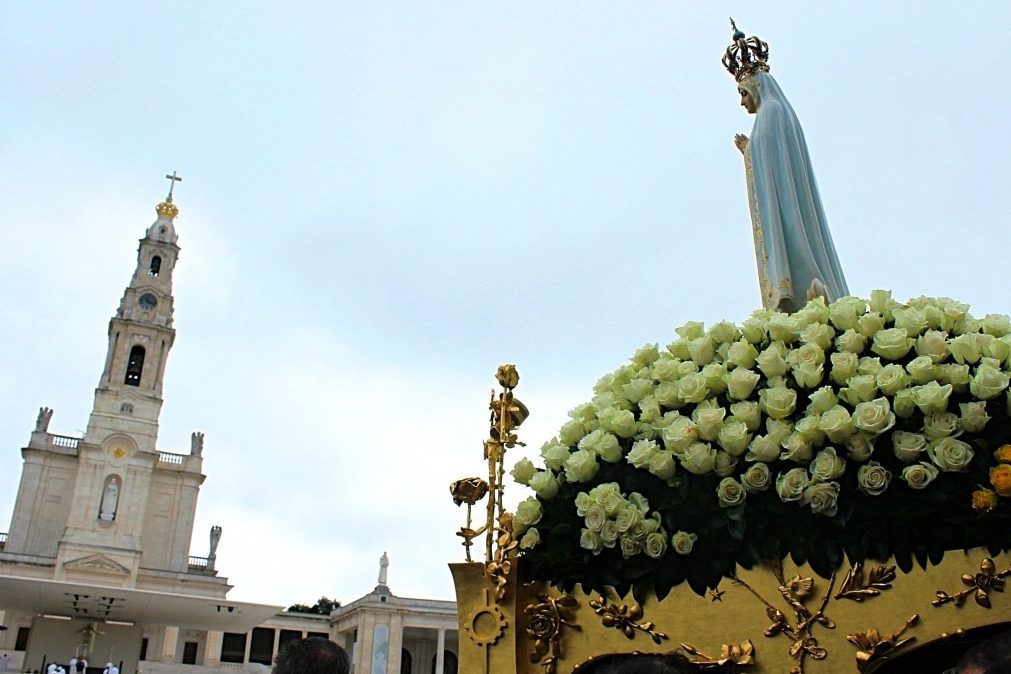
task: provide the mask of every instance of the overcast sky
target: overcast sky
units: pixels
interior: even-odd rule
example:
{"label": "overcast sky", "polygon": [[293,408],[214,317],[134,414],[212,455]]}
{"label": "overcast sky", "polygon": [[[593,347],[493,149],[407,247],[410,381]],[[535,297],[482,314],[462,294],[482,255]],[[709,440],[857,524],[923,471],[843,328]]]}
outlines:
{"label": "overcast sky", "polygon": [[[175,272],[177,341],[168,363],[159,447],[186,453],[191,430],[206,432],[205,472],[191,554],[206,555],[210,525],[224,527],[217,566],[235,585],[231,598],[288,605],[327,595],[348,603],[373,589],[382,551],[390,553],[389,586],[398,596],[453,598],[447,563],[464,557],[454,532],[464,521],[446,489],[452,479],[483,474],[488,396],[497,364],[514,361],[522,374],[517,394],[533,413],[521,432],[531,456],[562,424],[567,410],[591,397],[591,385],[647,342],[668,343],[685,320],[741,322],[760,304],[742,162],[731,137],[752,127],[719,60],[731,37],[727,16],[770,43],[772,70],[802,120],[835,242],[852,293],[889,287],[900,300],[923,294],[950,296],[971,304],[976,315],[1010,312],[1011,248],[1008,119],[1011,103],[1006,48],[1011,8],[1006,2],[801,3],[329,2],[15,3],[0,12],[0,322],[0,531],[7,531],[27,441],[40,405],[55,408],[51,432],[83,434],[106,353],[108,324],[135,266],[136,248],[175,169],[185,179],[176,189],[181,257]],[[510,502],[527,495],[513,485]]]}

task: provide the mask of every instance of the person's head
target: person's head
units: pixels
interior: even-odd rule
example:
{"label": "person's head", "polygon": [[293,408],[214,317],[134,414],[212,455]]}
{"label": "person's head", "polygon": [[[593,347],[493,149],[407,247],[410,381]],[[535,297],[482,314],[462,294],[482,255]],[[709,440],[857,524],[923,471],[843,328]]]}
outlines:
{"label": "person's head", "polygon": [[754,77],[748,77],[738,83],[738,92],[741,98],[741,106],[744,107],[749,114],[756,114],[760,103],[758,80]]}
{"label": "person's head", "polygon": [[580,668],[579,674],[623,674],[695,674],[699,669],[679,653],[672,654],[637,654],[617,655],[604,658],[585,669]]}
{"label": "person's head", "polygon": [[275,661],[273,674],[348,674],[350,667],[348,656],[345,650],[332,641],[316,637],[311,637],[305,639],[288,641],[280,650]]}
{"label": "person's head", "polygon": [[955,669],[956,674],[1011,674],[1011,631],[1006,631],[983,640],[964,654]]}

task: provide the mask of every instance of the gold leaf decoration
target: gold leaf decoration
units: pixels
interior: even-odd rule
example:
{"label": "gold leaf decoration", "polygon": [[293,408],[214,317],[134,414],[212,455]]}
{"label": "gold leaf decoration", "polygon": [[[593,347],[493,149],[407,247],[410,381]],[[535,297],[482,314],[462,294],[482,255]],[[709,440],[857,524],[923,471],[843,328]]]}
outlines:
{"label": "gold leaf decoration", "polygon": [[862,602],[869,598],[879,596],[883,591],[891,588],[896,576],[896,566],[880,565],[870,570],[865,580],[862,562],[858,562],[850,568],[845,577],[838,593],[834,595],[834,599],[850,599],[858,602]]}
{"label": "gold leaf decoration", "polygon": [[714,658],[703,653],[696,647],[686,643],[681,643],[681,649],[691,656],[689,660],[703,672],[711,669],[721,671],[727,670],[736,671],[742,668],[750,667],[756,665],[755,654],[755,646],[749,638],[739,644],[722,644],[720,656]]}
{"label": "gold leaf decoration", "polygon": [[618,629],[629,639],[634,639],[637,630],[647,633],[656,644],[660,644],[664,640],[669,639],[668,635],[655,629],[655,624],[651,621],[639,622],[644,615],[641,607],[636,601],[629,604],[608,604],[603,596],[590,600],[589,604],[596,614],[602,617],[603,626]]}
{"label": "gold leaf decoration", "polygon": [[847,640],[857,646],[858,650],[856,657],[857,669],[861,672],[867,671],[878,664],[881,660],[886,658],[891,652],[905,644],[915,640],[913,636],[899,641],[900,636],[919,622],[920,615],[914,613],[902,627],[893,634],[882,636],[876,628],[871,628],[863,632],[858,632],[847,636]]}
{"label": "gold leaf decoration", "polygon": [[556,674],[558,660],[562,657],[560,636],[563,628],[568,627],[578,631],[582,628],[572,620],[571,612],[578,607],[578,601],[570,595],[565,595],[556,599],[539,593],[536,597],[536,603],[529,604],[524,610],[527,620],[526,633],[533,641],[533,651],[530,655],[530,662],[541,664],[545,674]]}
{"label": "gold leaf decoration", "polygon": [[975,601],[979,606],[989,609],[991,605],[989,594],[991,590],[1003,592],[1007,576],[1011,574],[1011,568],[999,573],[995,572],[996,566],[993,560],[987,556],[980,564],[980,571],[975,574],[961,574],[961,581],[968,587],[952,596],[939,589],[935,594],[936,598],[931,602],[933,606],[939,607],[952,601],[956,607],[961,607],[969,594],[974,594]]}

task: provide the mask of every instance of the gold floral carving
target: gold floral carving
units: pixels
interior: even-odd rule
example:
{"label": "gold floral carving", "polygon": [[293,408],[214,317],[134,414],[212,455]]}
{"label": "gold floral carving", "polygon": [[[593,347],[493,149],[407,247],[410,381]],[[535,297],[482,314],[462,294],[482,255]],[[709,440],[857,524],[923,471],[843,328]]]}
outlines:
{"label": "gold floral carving", "polygon": [[514,539],[512,533],[512,513],[504,512],[500,516],[499,525],[493,530],[499,533],[495,543],[497,543],[493,559],[487,562],[485,569],[488,576],[495,586],[495,601],[501,601],[504,597],[507,590],[508,576],[512,568],[512,559],[519,542]]}
{"label": "gold floral carving", "polygon": [[533,603],[524,608],[527,620],[526,633],[533,641],[533,651],[530,655],[530,661],[542,665],[545,674],[556,674],[557,662],[562,655],[561,646],[561,632],[565,626],[580,631],[581,627],[572,620],[571,612],[578,607],[578,601],[570,595],[565,595],[556,599],[540,593],[536,598],[537,603]]}
{"label": "gold floral carving", "polygon": [[698,648],[686,643],[681,643],[681,649],[691,656],[690,661],[704,671],[717,668],[721,671],[732,667],[734,671],[741,668],[750,667],[756,665],[754,643],[749,639],[737,644],[722,644],[720,656],[715,658],[704,654]]}
{"label": "gold floral carving", "polygon": [[969,594],[975,594],[975,600],[978,605],[988,609],[992,607],[989,595],[990,590],[1003,592],[1006,577],[1011,574],[1011,568],[999,573],[995,573],[996,565],[991,558],[987,557],[980,563],[980,571],[975,574],[961,574],[961,581],[968,587],[952,596],[940,590],[935,593],[936,597],[932,602],[932,606],[939,607],[952,601],[956,607],[961,607]]}
{"label": "gold floral carving", "polygon": [[857,671],[864,672],[875,666],[890,653],[905,644],[915,640],[915,636],[900,640],[900,636],[919,622],[920,615],[914,613],[898,631],[889,635],[881,635],[876,628],[871,628],[863,632],[858,632],[847,636],[847,640],[854,644],[858,649],[856,656]]}
{"label": "gold floral carving", "polygon": [[856,562],[849,570],[844,578],[839,591],[834,595],[834,599],[850,599],[861,603],[868,598],[879,596],[881,592],[892,587],[891,583],[895,580],[896,576],[895,566],[880,565],[870,570],[865,579],[862,562]]}
{"label": "gold floral carving", "polygon": [[780,594],[794,615],[794,621],[790,620],[785,613],[760,595],[757,591],[743,580],[735,579],[736,583],[744,587],[754,596],[765,605],[767,616],[773,621],[763,634],[770,639],[782,633],[793,640],[788,653],[796,662],[789,674],[803,674],[806,657],[821,661],[827,657],[827,651],[818,645],[817,639],[813,634],[814,627],[820,625],[828,629],[835,629],[835,623],[826,616],[824,612],[835,582],[834,572],[828,585],[815,610],[809,609],[806,605],[814,590],[814,578],[806,578],[796,575],[788,580],[785,579],[781,563],[777,564],[774,571],[780,584],[778,588]]}
{"label": "gold floral carving", "polygon": [[589,604],[596,614],[602,617],[602,623],[604,627],[612,627],[619,630],[629,639],[634,639],[637,630],[647,633],[657,645],[664,640],[669,639],[668,635],[655,629],[655,624],[651,621],[638,622],[644,617],[643,608],[636,602],[618,605],[613,603],[609,604],[603,596],[590,600]]}
{"label": "gold floral carving", "polygon": [[472,477],[455,481],[449,487],[455,504],[458,506],[466,503],[467,507],[466,523],[456,534],[464,539],[463,544],[466,551],[466,561],[472,561],[471,550],[473,539],[485,531],[485,525],[476,530],[472,528],[472,507],[486,495],[488,490],[488,483],[479,477]]}

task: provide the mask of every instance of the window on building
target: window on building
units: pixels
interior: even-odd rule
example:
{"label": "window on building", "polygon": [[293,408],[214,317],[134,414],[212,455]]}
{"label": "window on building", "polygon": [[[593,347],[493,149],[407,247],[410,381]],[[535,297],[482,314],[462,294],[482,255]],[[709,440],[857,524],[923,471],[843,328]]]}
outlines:
{"label": "window on building", "polygon": [[143,369],[145,354],[145,348],[139,345],[135,345],[131,349],[128,360],[124,384],[134,386],[139,386]]}
{"label": "window on building", "polygon": [[286,630],[282,629],[280,632],[278,648],[279,652],[288,642],[302,639],[302,632],[295,630]]}
{"label": "window on building", "polygon": [[17,651],[26,651],[30,633],[30,627],[19,627],[17,632],[14,650]]}
{"label": "window on building", "polygon": [[315,632],[307,632],[307,638],[320,638],[329,640],[330,638],[329,633]]}
{"label": "window on building", "polygon": [[222,642],[220,661],[224,663],[235,663],[242,664],[244,660],[247,636],[246,634],[224,632]]}
{"label": "window on building", "polygon": [[161,257],[156,255],[152,257],[149,269],[149,275],[156,277],[160,274],[161,261]]}
{"label": "window on building", "polygon": [[147,652],[149,643],[149,639],[145,636],[142,640],[140,654],[138,659],[142,661],[147,659]]}
{"label": "window on building", "polygon": [[268,628],[257,627],[252,630],[250,647],[249,662],[267,665],[272,665],[275,630]]}
{"label": "window on building", "polygon": [[[450,651],[446,650],[444,653],[444,659],[443,672],[440,674],[458,674],[458,661],[456,655]],[[437,656],[433,656],[431,666],[431,670],[432,674],[435,674],[437,661]]]}
{"label": "window on building", "polygon": [[182,660],[182,664],[189,665],[193,665],[197,664],[197,659],[198,643],[196,642],[188,641],[184,643]]}
{"label": "window on building", "polygon": [[406,648],[402,649],[400,673],[402,674],[412,674],[413,664],[413,659],[411,654]]}

